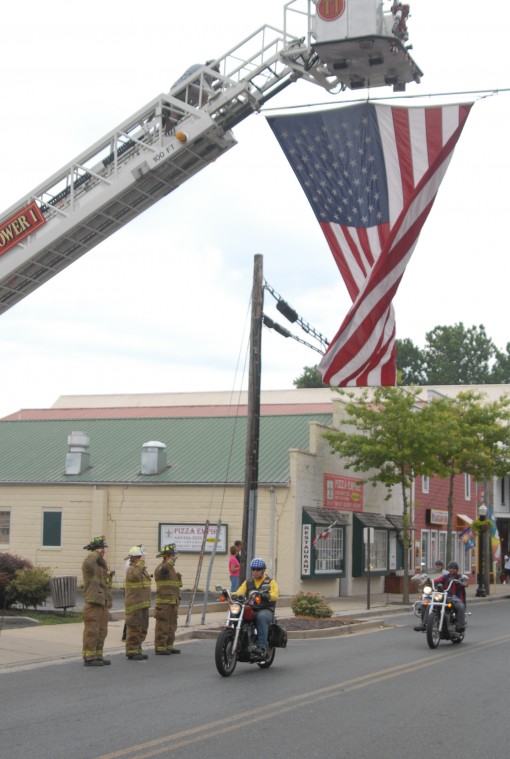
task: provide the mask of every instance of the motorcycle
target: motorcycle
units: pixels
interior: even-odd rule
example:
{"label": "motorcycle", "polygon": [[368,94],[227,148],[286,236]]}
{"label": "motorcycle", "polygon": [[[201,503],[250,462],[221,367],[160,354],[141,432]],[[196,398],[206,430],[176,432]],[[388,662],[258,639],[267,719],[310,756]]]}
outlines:
{"label": "motorcycle", "polygon": [[457,618],[452,599],[452,590],[455,580],[448,582],[448,576],[442,581],[428,578],[423,590],[421,599],[414,604],[414,614],[421,617],[421,606],[426,607],[426,611],[423,619],[425,626],[426,639],[430,648],[437,648],[441,640],[449,640],[454,644],[459,644],[463,641],[465,633],[456,631]]}
{"label": "motorcycle", "polygon": [[233,593],[221,586],[217,586],[216,590],[221,594],[218,600],[228,602],[228,614],[225,626],[217,639],[215,650],[215,663],[220,676],[229,677],[234,671],[238,661],[257,665],[260,669],[266,669],[270,667],[274,660],[277,648],[285,648],[287,644],[287,633],[284,627],[277,622],[274,616],[268,632],[268,646],[264,654],[257,653],[255,643],[257,635],[255,609],[262,604],[262,593],[269,592],[269,585],[262,585],[259,590],[252,590],[247,597]]}

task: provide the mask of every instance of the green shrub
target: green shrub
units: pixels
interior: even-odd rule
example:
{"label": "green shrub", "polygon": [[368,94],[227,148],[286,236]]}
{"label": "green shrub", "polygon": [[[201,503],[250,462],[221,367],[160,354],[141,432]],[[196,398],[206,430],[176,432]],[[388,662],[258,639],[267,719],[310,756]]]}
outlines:
{"label": "green shrub", "polygon": [[0,608],[7,608],[15,602],[7,592],[7,588],[15,577],[17,571],[21,569],[33,568],[32,562],[17,555],[4,552],[0,552]]}
{"label": "green shrub", "polygon": [[33,607],[34,609],[45,601],[50,592],[51,569],[43,567],[36,568],[25,568],[17,571],[14,578],[7,587],[7,594],[12,603],[16,602],[20,604],[26,609]]}
{"label": "green shrub", "polygon": [[309,593],[300,592],[291,599],[291,608],[296,616],[307,616],[321,618],[330,618],[334,612],[323,595],[316,593],[307,592]]}

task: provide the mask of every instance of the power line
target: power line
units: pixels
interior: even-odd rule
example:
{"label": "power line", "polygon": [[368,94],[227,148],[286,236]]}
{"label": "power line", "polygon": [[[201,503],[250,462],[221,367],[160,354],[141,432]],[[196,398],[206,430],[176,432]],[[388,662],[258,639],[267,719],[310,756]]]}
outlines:
{"label": "power line", "polygon": [[292,333],[284,327],[283,327],[272,319],[264,314],[263,313],[262,321],[264,325],[269,328],[274,330],[281,335],[286,338],[290,337],[300,343],[308,347],[317,352],[321,355],[324,355],[324,351],[317,347],[300,338]]}
{"label": "power line", "polygon": [[[396,100],[402,100],[424,98],[437,98],[457,96],[476,95],[483,97],[488,97],[503,93],[510,92],[510,88],[496,88],[494,89],[457,91],[420,94],[373,97],[355,98],[347,100],[343,100],[341,104],[347,104],[373,102]],[[338,101],[324,101],[319,103],[311,103],[299,105],[274,107],[270,108],[263,108],[261,112],[279,111],[328,106],[339,106]]]}
{"label": "power line", "polygon": [[[277,302],[276,309],[292,323],[296,323],[308,334],[321,343],[324,349],[328,348],[329,341],[319,332],[301,317],[297,313],[268,283],[264,280],[264,288],[274,297]],[[324,353],[324,350],[320,350],[289,333],[286,337],[290,336],[302,343],[308,345],[322,354]],[[287,331],[285,328],[280,329]]]}

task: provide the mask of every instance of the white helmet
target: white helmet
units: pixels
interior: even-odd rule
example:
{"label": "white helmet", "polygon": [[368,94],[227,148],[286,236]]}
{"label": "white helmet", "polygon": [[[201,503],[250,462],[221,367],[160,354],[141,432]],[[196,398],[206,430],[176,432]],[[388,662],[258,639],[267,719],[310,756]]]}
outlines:
{"label": "white helmet", "polygon": [[139,545],[140,546],[134,546],[129,550],[128,555],[126,558],[128,559],[136,557],[141,557],[145,555],[144,551],[143,546]]}

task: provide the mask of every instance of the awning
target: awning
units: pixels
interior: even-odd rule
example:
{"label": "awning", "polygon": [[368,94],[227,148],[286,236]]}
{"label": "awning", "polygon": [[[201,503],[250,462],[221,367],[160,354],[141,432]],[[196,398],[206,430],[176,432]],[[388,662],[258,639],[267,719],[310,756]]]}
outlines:
{"label": "awning", "polygon": [[399,531],[403,531],[404,527],[404,520],[403,515],[398,515],[386,514],[386,519],[392,524],[393,528]]}
{"label": "awning", "polygon": [[456,515],[458,521],[464,522],[464,523],[469,526],[473,523],[473,519],[465,515],[459,514]]}
{"label": "awning", "polygon": [[308,507],[302,509],[315,524],[324,525],[331,525],[335,523],[339,526],[344,526],[349,524],[349,516],[336,510],[330,510]]}
{"label": "awning", "polygon": [[354,516],[362,523],[364,527],[370,527],[378,529],[389,529],[393,530],[395,529],[394,525],[390,522],[381,514],[369,513],[363,512],[365,513],[355,513]]}

